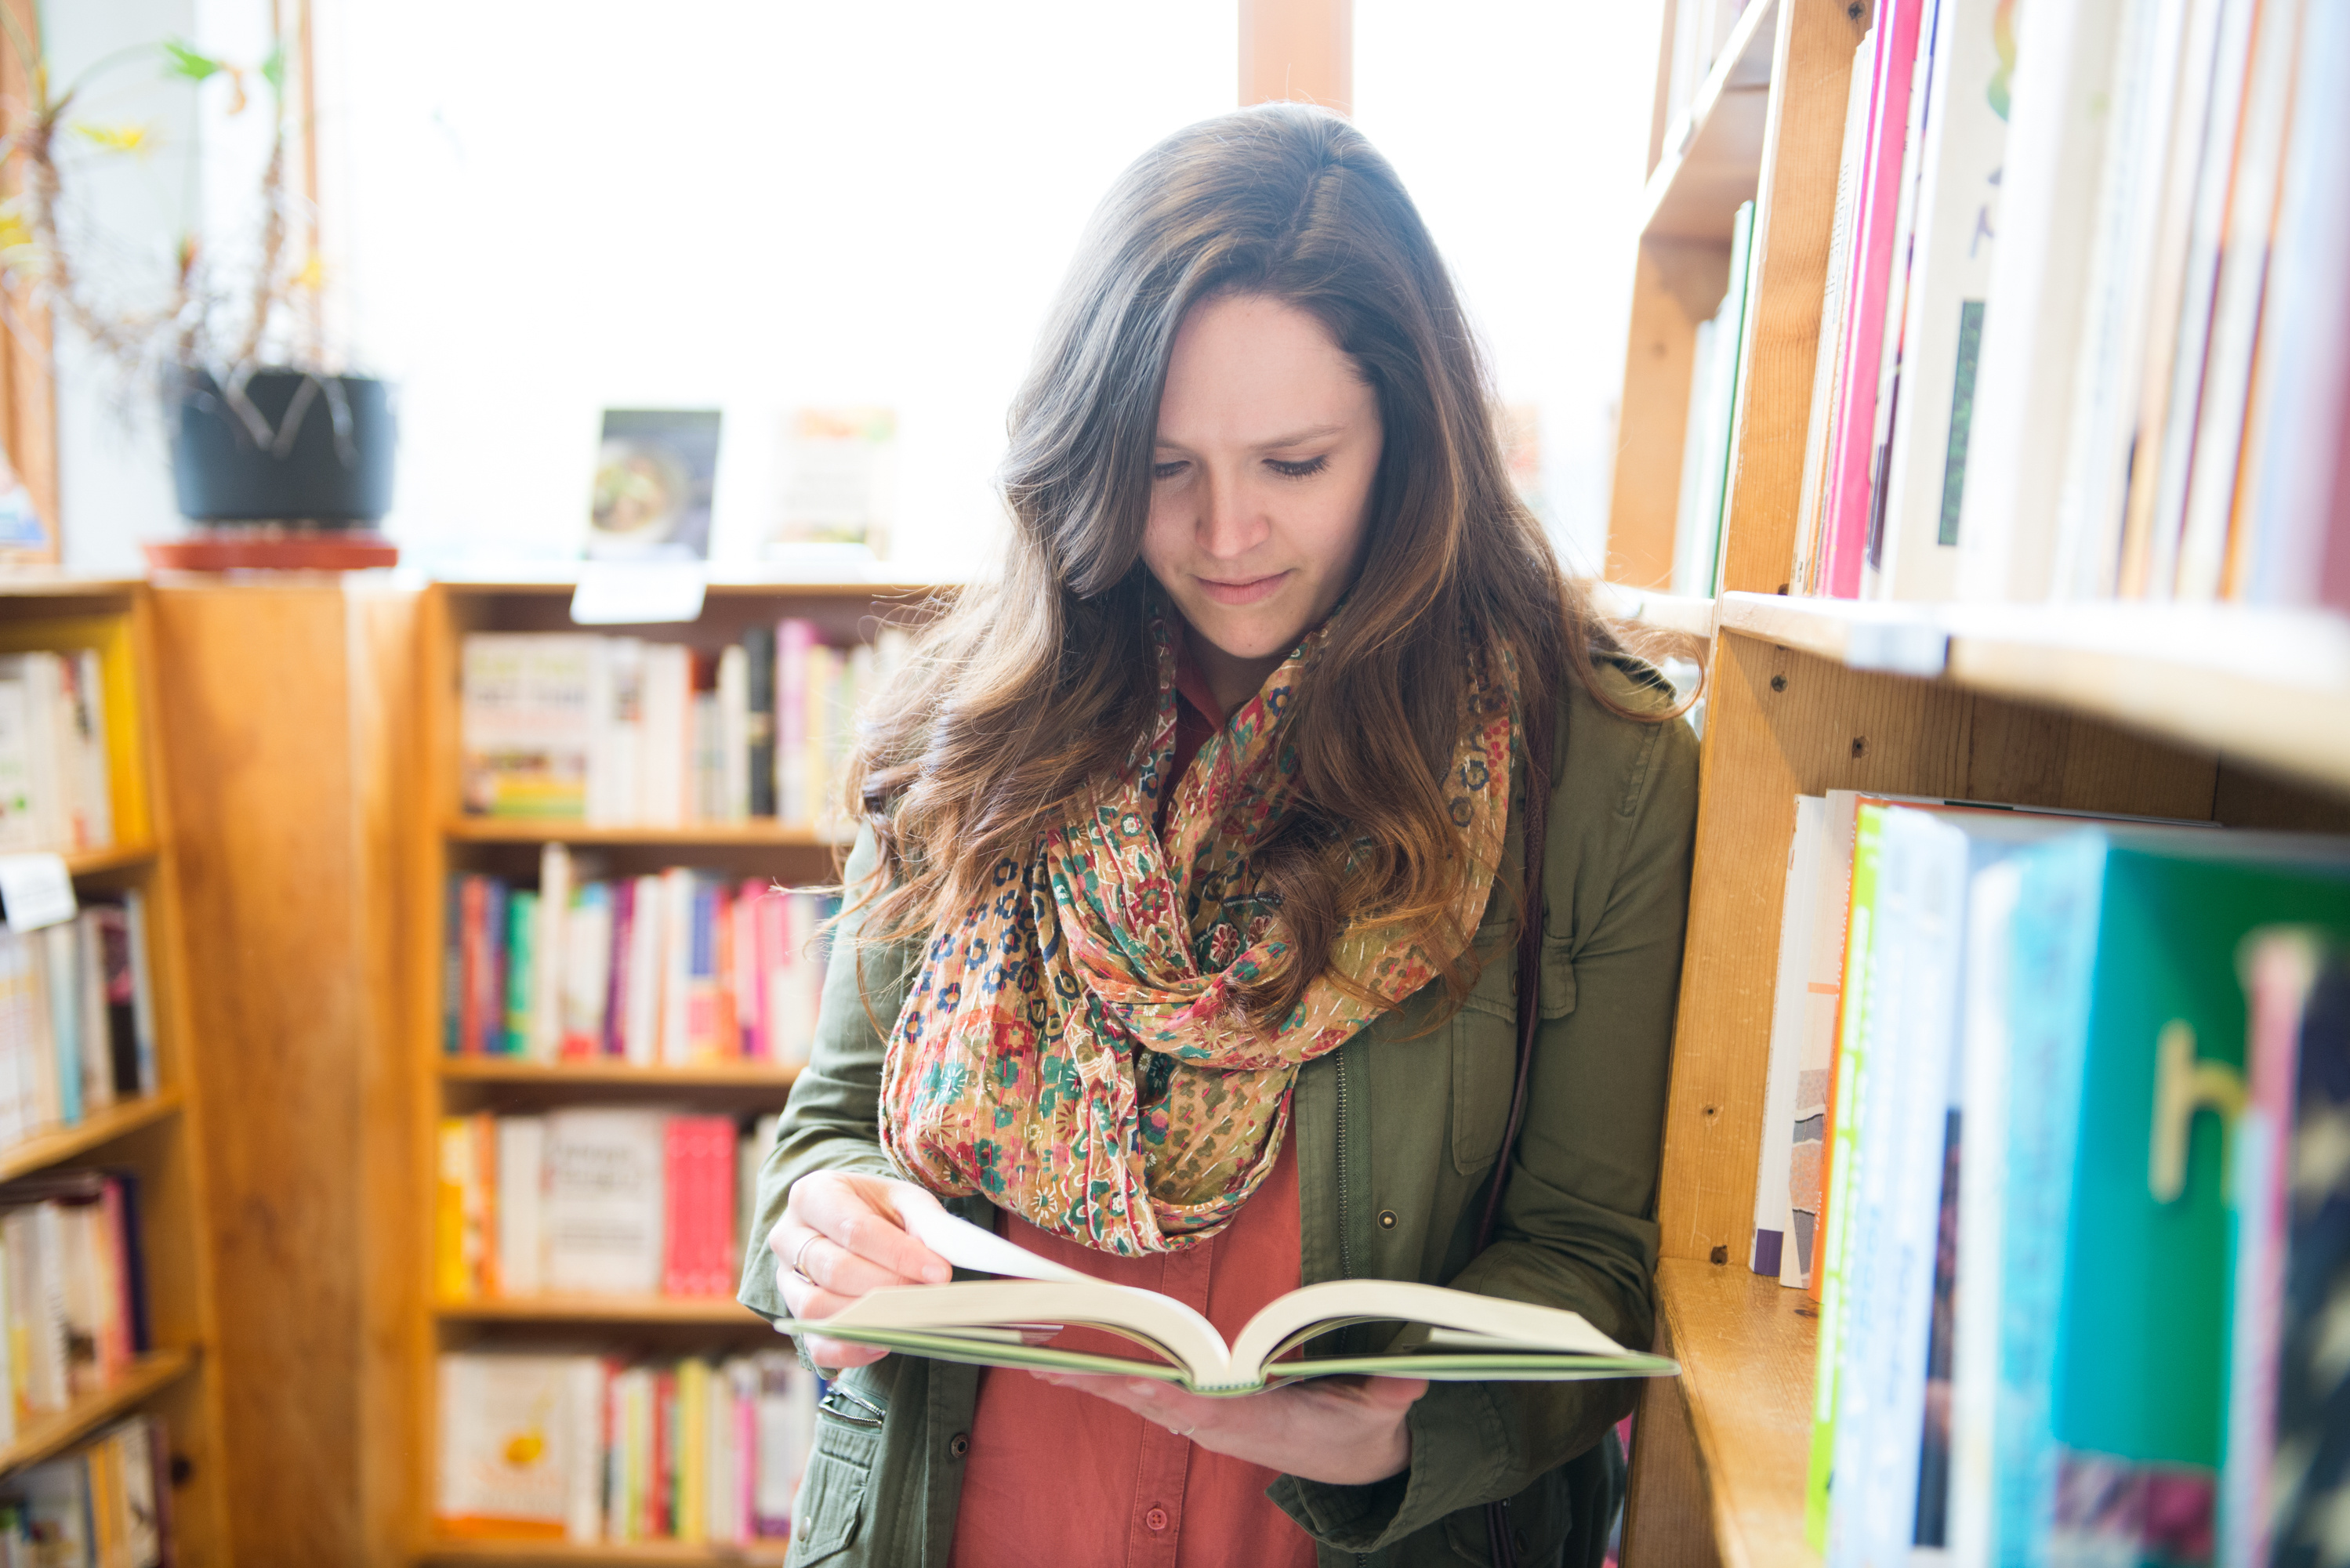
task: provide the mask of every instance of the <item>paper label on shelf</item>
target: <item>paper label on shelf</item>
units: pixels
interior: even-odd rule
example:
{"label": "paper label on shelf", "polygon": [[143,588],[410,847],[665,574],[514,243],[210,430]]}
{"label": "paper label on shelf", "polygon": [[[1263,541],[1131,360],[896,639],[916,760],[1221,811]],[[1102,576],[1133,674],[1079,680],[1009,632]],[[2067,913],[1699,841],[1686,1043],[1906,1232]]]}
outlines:
{"label": "paper label on shelf", "polygon": [[63,857],[54,852],[0,856],[0,909],[4,909],[8,929],[21,933],[72,919],[78,911],[73,883]]}
{"label": "paper label on shelf", "polygon": [[702,615],[707,585],[707,566],[699,560],[657,560],[583,562],[570,608],[570,618],[578,625],[636,625],[691,622]]}

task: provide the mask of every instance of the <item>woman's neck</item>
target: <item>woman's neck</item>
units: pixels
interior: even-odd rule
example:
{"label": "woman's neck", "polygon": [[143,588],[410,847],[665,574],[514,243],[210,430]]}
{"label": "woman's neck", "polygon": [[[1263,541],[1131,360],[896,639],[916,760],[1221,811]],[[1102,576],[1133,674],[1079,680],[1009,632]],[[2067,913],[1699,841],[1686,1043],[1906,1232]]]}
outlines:
{"label": "woman's neck", "polygon": [[1245,659],[1214,646],[1196,631],[1186,627],[1189,656],[1227,717],[1256,694],[1268,676],[1283,663],[1284,654]]}

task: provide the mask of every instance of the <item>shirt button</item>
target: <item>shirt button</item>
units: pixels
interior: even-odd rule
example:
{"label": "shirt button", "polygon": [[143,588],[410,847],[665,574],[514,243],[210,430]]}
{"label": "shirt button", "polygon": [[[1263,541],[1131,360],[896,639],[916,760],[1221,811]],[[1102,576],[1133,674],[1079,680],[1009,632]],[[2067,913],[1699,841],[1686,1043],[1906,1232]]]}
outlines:
{"label": "shirt button", "polygon": [[971,1441],[967,1433],[956,1433],[951,1437],[948,1445],[948,1450],[951,1458],[960,1460],[968,1455],[971,1446]]}
{"label": "shirt button", "polygon": [[1145,1521],[1149,1529],[1154,1532],[1165,1531],[1170,1522],[1170,1515],[1163,1507],[1154,1506],[1145,1514]]}

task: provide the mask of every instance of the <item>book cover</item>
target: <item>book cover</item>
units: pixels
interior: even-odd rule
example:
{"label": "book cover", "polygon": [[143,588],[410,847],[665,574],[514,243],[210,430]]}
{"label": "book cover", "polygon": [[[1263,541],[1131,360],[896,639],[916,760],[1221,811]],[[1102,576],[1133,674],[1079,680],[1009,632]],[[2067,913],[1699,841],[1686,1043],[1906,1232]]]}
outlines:
{"label": "book cover", "polygon": [[631,1055],[629,1044],[632,990],[631,971],[638,938],[635,929],[636,878],[619,878],[611,885],[612,929],[601,1052],[607,1057],[626,1058]]}
{"label": "book cover", "polygon": [[582,1473],[570,1450],[581,1428],[571,1409],[579,1384],[577,1365],[592,1357],[501,1353],[443,1354],[439,1364],[440,1435],[433,1523],[442,1533],[463,1539],[564,1540],[574,1536],[576,1476]]}
{"label": "book cover", "polygon": [[607,1016],[613,983],[612,956],[617,945],[625,945],[616,930],[614,886],[599,880],[587,882],[574,891],[565,926],[565,951],[559,1001],[559,1058],[566,1061],[588,1060],[606,1053]]}
{"label": "book cover", "polygon": [[533,1006],[536,997],[536,970],[540,957],[540,897],[534,889],[515,889],[506,898],[504,984],[500,1015],[502,1023],[494,1048],[501,1054],[526,1060],[532,1056],[534,1024]]}
{"label": "book cover", "polygon": [[2350,1386],[2335,1372],[2333,1325],[2350,1290],[2350,1168],[2338,1155],[2350,1127],[2350,955],[2337,933],[2281,928],[2255,933],[2245,941],[2241,961],[2251,1015],[2249,1097],[2237,1134],[2231,1193],[2238,1242],[2232,1321],[2233,1353],[2223,1495],[2222,1568],[2325,1562],[2334,1514],[2350,1480]]}
{"label": "book cover", "polygon": [[2303,840],[2193,835],[2189,843],[2093,830],[2026,852],[2012,951],[2011,1035],[2036,1092],[2011,1096],[2002,1288],[2002,1394],[1995,1438],[1998,1552],[2142,1552],[2150,1560],[2201,1561],[2212,1550],[2215,1481],[2223,1436],[2229,1268],[2221,1146],[2242,1102],[2246,1007],[2235,967],[2239,943],[2255,927],[2280,920],[2350,925],[2350,866]]}
{"label": "book cover", "polygon": [[545,1143],[546,1284],[555,1293],[654,1294],[660,1289],[664,1251],[664,1115],[650,1110],[573,1107],[548,1113]]}
{"label": "book cover", "polygon": [[775,628],[762,625],[748,628],[743,635],[745,704],[743,740],[748,812],[752,817],[771,818],[777,815],[775,794],[776,711],[776,642]]}
{"label": "book cover", "polygon": [[1877,388],[1898,209],[1910,88],[1917,56],[1923,0],[1886,0],[1874,33],[1868,128],[1854,196],[1855,221],[1847,269],[1847,306],[1838,352],[1846,361],[1830,432],[1823,493],[1820,587],[1829,597],[1855,597],[1859,590],[1870,489]]}
{"label": "book cover", "polygon": [[817,645],[817,630],[812,622],[787,618],[777,625],[776,719],[776,786],[779,819],[787,824],[806,826],[813,822],[816,801],[810,792],[806,761],[811,676],[810,662]]}
{"label": "book cover", "polygon": [[538,891],[531,936],[532,947],[524,1052],[532,1060],[547,1064],[560,1060],[563,1031],[562,1013],[566,963],[570,947],[567,927],[571,907],[574,880],[573,857],[565,844],[551,841],[541,847]]}
{"label": "book cover", "polygon": [[601,441],[595,467],[585,551],[590,560],[705,559],[709,556],[712,499],[720,447],[722,411],[715,410],[614,410],[603,411]]}
{"label": "book cover", "polygon": [[1825,828],[1826,802],[1821,796],[1796,797],[1782,904],[1768,1071],[1749,1269],[1773,1279],[1783,1277],[1793,1223],[1790,1183],[1798,1081],[1802,1067],[1804,1025],[1807,1009],[1809,943],[1818,869],[1818,839]]}
{"label": "book cover", "polygon": [[588,701],[599,639],[591,634],[468,633],[463,644],[460,727],[463,805],[468,814],[536,818],[580,818],[586,815],[588,766],[595,728]]}
{"label": "book cover", "polygon": [[513,1115],[497,1117],[495,1125],[496,1249],[499,1293],[510,1296],[535,1296],[545,1289],[544,1244],[545,1120],[538,1116]]}
{"label": "book cover", "polygon": [[1974,601],[2040,600],[2048,597],[2054,569],[2054,525],[2072,419],[2074,355],[2082,336],[2088,266],[2111,104],[2108,94],[2124,6],[2099,0],[2095,4],[2017,7],[2007,140],[2001,174],[1998,245],[1994,248],[1982,334],[1960,526],[1959,596]]}

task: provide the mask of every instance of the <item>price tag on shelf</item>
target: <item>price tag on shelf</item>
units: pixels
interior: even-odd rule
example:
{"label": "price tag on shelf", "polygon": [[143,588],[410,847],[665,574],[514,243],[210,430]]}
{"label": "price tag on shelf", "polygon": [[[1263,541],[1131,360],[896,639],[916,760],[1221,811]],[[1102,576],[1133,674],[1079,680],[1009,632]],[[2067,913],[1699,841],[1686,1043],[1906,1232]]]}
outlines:
{"label": "price tag on shelf", "polygon": [[707,585],[707,565],[698,560],[651,560],[635,561],[591,561],[583,563],[570,609],[571,619],[577,625],[635,625],[691,622],[702,616]]}
{"label": "price tag on shelf", "polygon": [[71,876],[62,857],[53,852],[0,856],[0,909],[5,909],[5,922],[11,931],[22,933],[72,919],[78,911]]}

